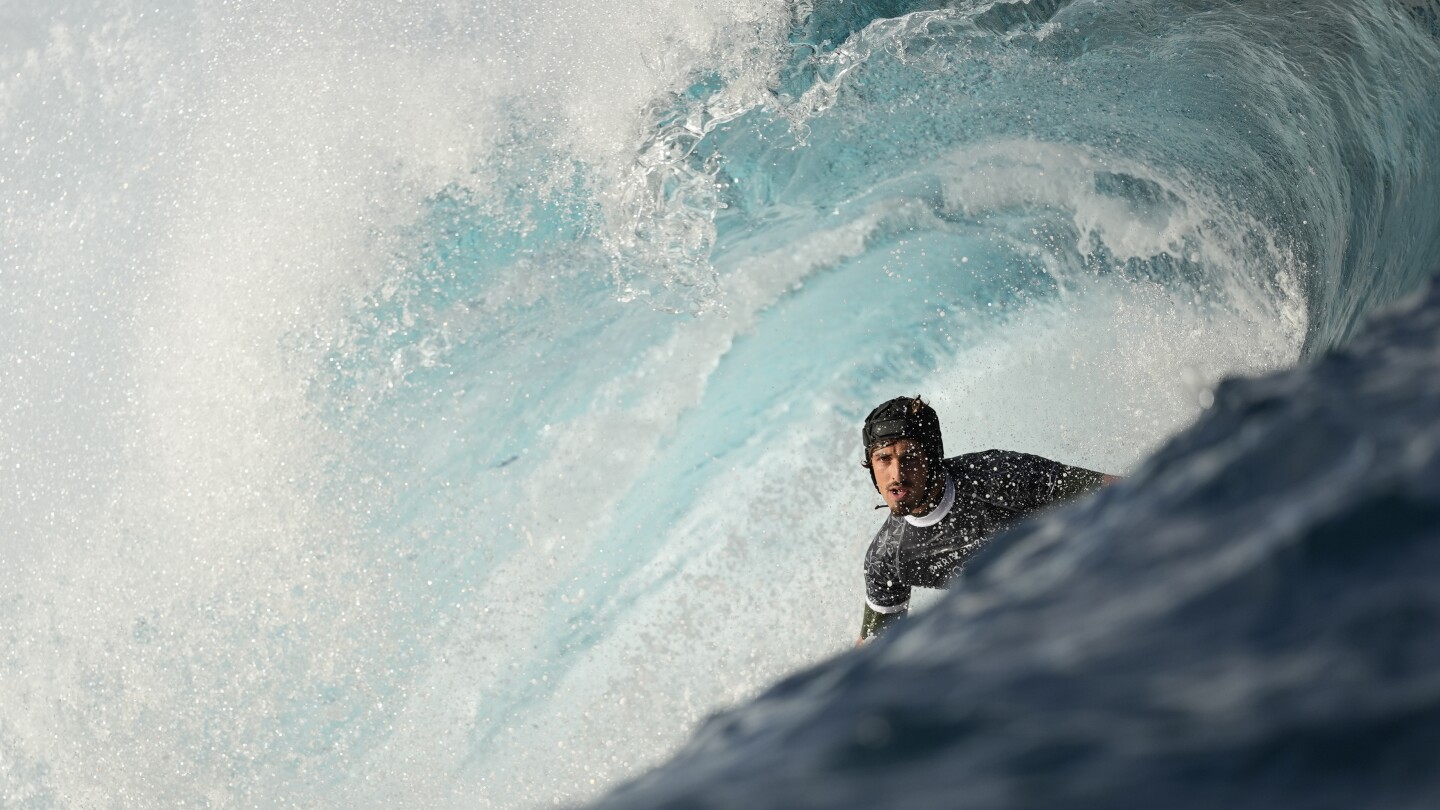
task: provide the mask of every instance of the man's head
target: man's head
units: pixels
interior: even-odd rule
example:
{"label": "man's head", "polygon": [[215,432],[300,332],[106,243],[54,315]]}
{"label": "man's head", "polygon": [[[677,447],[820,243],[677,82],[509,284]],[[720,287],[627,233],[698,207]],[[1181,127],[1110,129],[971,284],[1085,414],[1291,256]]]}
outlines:
{"label": "man's head", "polygon": [[931,504],[940,480],[937,476],[944,453],[938,417],[933,409],[917,396],[892,399],[875,408],[866,419],[861,433],[866,456],[863,465],[871,471],[872,481],[894,514],[923,514]]}

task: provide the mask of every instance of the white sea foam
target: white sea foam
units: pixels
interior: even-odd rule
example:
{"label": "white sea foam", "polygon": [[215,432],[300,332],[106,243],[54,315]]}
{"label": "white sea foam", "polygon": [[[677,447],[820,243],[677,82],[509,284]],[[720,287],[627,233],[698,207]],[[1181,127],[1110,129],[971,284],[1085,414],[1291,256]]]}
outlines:
{"label": "white sea foam", "polygon": [[[655,5],[623,15],[587,4],[470,7],[442,4],[105,4],[55,10],[42,2],[7,8],[0,98],[3,261],[6,286],[3,486],[5,623],[15,629],[0,676],[5,795],[45,797],[73,806],[270,804],[344,778],[344,761],[380,733],[410,639],[393,632],[407,609],[369,529],[395,484],[362,464],[353,436],[337,435],[316,414],[310,387],[327,353],[344,350],[348,313],[392,271],[427,197],[450,185],[486,189],[486,163],[512,112],[553,135],[555,156],[621,174],[643,102],[681,81],[698,53],[713,56],[737,7]],[[771,7],[756,3],[737,18],[762,20]]]}

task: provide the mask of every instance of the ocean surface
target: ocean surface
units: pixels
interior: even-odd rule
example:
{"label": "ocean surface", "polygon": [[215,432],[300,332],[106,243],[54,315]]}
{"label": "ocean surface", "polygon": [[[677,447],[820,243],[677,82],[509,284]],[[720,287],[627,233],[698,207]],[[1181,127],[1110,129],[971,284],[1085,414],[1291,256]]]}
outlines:
{"label": "ocean surface", "polygon": [[[898,801],[963,806],[1436,806],[1436,721],[1437,343],[1435,294],[1365,331],[1366,319],[1423,288],[1440,258],[1440,5],[1428,0],[1151,0],[595,2],[15,0],[0,7],[0,808],[299,807],[842,807]],[[919,392],[938,408],[950,453],[1004,446],[1130,477],[1121,486],[999,539],[948,594],[932,593],[900,633],[856,653],[863,549],[880,521],[857,443],[861,419],[881,399]]]}

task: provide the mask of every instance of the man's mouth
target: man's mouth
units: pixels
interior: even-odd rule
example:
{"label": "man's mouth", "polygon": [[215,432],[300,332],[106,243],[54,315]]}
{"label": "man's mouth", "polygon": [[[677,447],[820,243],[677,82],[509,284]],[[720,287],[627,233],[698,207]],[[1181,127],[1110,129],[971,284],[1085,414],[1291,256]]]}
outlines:
{"label": "man's mouth", "polygon": [[910,494],[911,490],[907,487],[895,485],[889,488],[889,492],[896,501],[902,501]]}

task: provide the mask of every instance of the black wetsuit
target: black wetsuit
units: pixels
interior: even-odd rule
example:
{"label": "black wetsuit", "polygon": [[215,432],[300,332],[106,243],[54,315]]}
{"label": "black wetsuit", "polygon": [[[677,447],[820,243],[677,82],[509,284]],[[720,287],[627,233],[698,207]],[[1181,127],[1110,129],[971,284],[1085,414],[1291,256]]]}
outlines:
{"label": "black wetsuit", "polygon": [[991,450],[946,459],[941,463],[947,478],[945,494],[933,511],[922,517],[889,515],[870,545],[864,560],[867,606],[877,614],[894,614],[907,610],[912,587],[943,588],[992,535],[1022,517],[1045,506],[1100,487],[1103,474],[1025,453]]}

